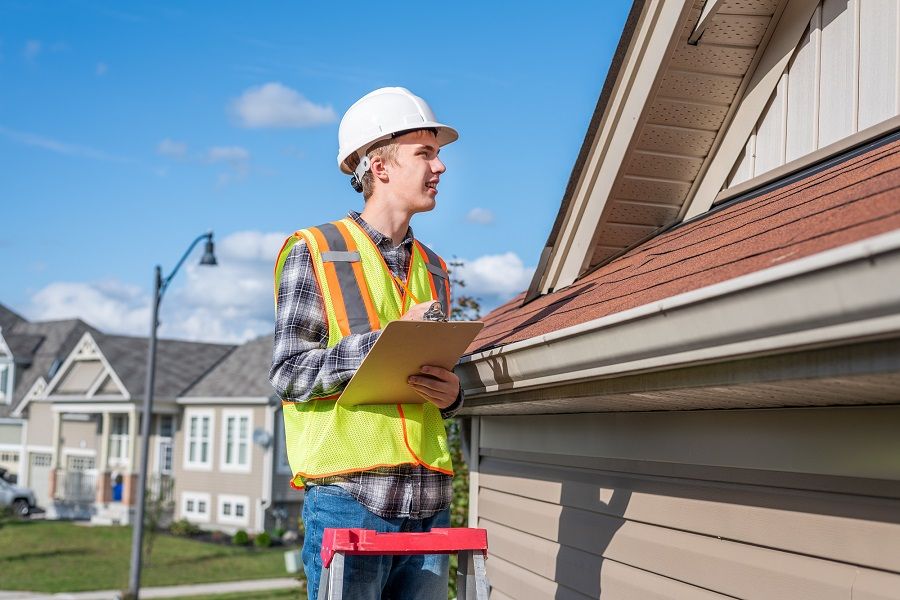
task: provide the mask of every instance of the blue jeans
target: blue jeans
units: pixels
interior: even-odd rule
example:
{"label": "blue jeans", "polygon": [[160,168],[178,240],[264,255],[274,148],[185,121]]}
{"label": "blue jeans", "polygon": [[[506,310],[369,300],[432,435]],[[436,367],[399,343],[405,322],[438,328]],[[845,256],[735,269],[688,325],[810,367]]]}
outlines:
{"label": "blue jeans", "polygon": [[[343,596],[344,600],[446,600],[448,595],[449,555],[413,555],[409,556],[346,556]],[[434,527],[449,527],[449,508],[424,519],[397,518],[387,519],[378,516],[366,509],[341,487],[333,485],[315,485],[307,488],[303,508],[303,518],[306,532],[302,552],[302,558],[306,575],[309,600],[316,600],[322,566],[320,552],[324,528],[359,528],[375,530],[379,532],[425,532]]]}

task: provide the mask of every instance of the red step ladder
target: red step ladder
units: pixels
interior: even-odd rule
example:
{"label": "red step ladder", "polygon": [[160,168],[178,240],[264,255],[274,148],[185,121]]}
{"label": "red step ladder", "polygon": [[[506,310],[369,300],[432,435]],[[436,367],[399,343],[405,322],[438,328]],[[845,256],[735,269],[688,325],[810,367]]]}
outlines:
{"label": "red step ladder", "polygon": [[344,557],[351,555],[387,555],[458,554],[457,587],[458,595],[457,600],[488,600],[488,586],[485,568],[485,561],[487,554],[487,533],[485,529],[467,528],[436,528],[424,533],[380,533],[373,530],[359,529],[341,529],[325,528],[321,549],[322,567],[317,600],[341,600],[343,592]]}

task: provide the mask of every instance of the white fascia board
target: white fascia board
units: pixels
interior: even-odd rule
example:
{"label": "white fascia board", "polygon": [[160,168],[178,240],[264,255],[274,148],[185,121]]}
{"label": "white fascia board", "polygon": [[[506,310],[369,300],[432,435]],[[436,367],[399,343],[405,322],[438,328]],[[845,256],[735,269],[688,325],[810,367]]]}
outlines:
{"label": "white fascia board", "polygon": [[137,411],[135,405],[130,403],[122,404],[74,403],[54,403],[50,410],[55,413],[102,413],[106,412],[111,413],[132,413]]}
{"label": "white fascia board", "polygon": [[269,397],[179,397],[176,401],[178,405],[266,405],[269,401]]}
{"label": "white fascia board", "polygon": [[46,381],[43,376],[39,376],[26,393],[23,399],[13,411],[11,416],[16,417],[22,417],[23,411],[31,401],[39,401],[43,399],[38,397],[37,396],[39,388],[46,389]]}
{"label": "white fascia board", "polygon": [[571,327],[464,357],[456,371],[468,397],[653,371],[818,346],[824,346],[900,334],[900,240],[900,229],[881,235]]}
{"label": "white fascia board", "polygon": [[651,98],[654,85],[664,69],[674,41],[681,35],[683,19],[693,3],[684,1],[666,2],[660,0],[647,2],[631,44],[625,57],[590,150],[585,161],[558,236],[551,251],[540,286],[541,294],[570,285],[581,274],[593,251],[594,237],[607,201],[623,165],[627,159],[642,116]]}

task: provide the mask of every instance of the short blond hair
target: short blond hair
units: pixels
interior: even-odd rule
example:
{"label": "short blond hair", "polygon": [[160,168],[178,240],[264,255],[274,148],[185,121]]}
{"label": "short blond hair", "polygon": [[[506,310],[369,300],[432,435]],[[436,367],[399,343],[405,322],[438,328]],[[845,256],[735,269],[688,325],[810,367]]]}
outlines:
{"label": "short blond hair", "polygon": [[[374,145],[366,151],[366,155],[371,159],[377,157],[382,159],[385,163],[396,164],[399,151],[399,144],[395,142],[393,138],[389,138]],[[362,184],[364,200],[368,200],[374,192],[375,178],[370,168],[365,172],[362,178]]]}

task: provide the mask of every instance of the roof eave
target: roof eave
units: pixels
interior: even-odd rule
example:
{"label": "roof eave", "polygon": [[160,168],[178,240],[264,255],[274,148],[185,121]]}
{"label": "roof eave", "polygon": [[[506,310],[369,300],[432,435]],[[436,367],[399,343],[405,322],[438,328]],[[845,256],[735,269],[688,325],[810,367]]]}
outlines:
{"label": "roof eave", "polygon": [[616,377],[790,351],[802,348],[831,346],[900,335],[899,290],[884,282],[900,280],[900,230],[895,231],[578,325],[465,357],[457,370],[467,397],[473,400],[498,395],[511,396],[519,391],[554,387],[570,383]]}

